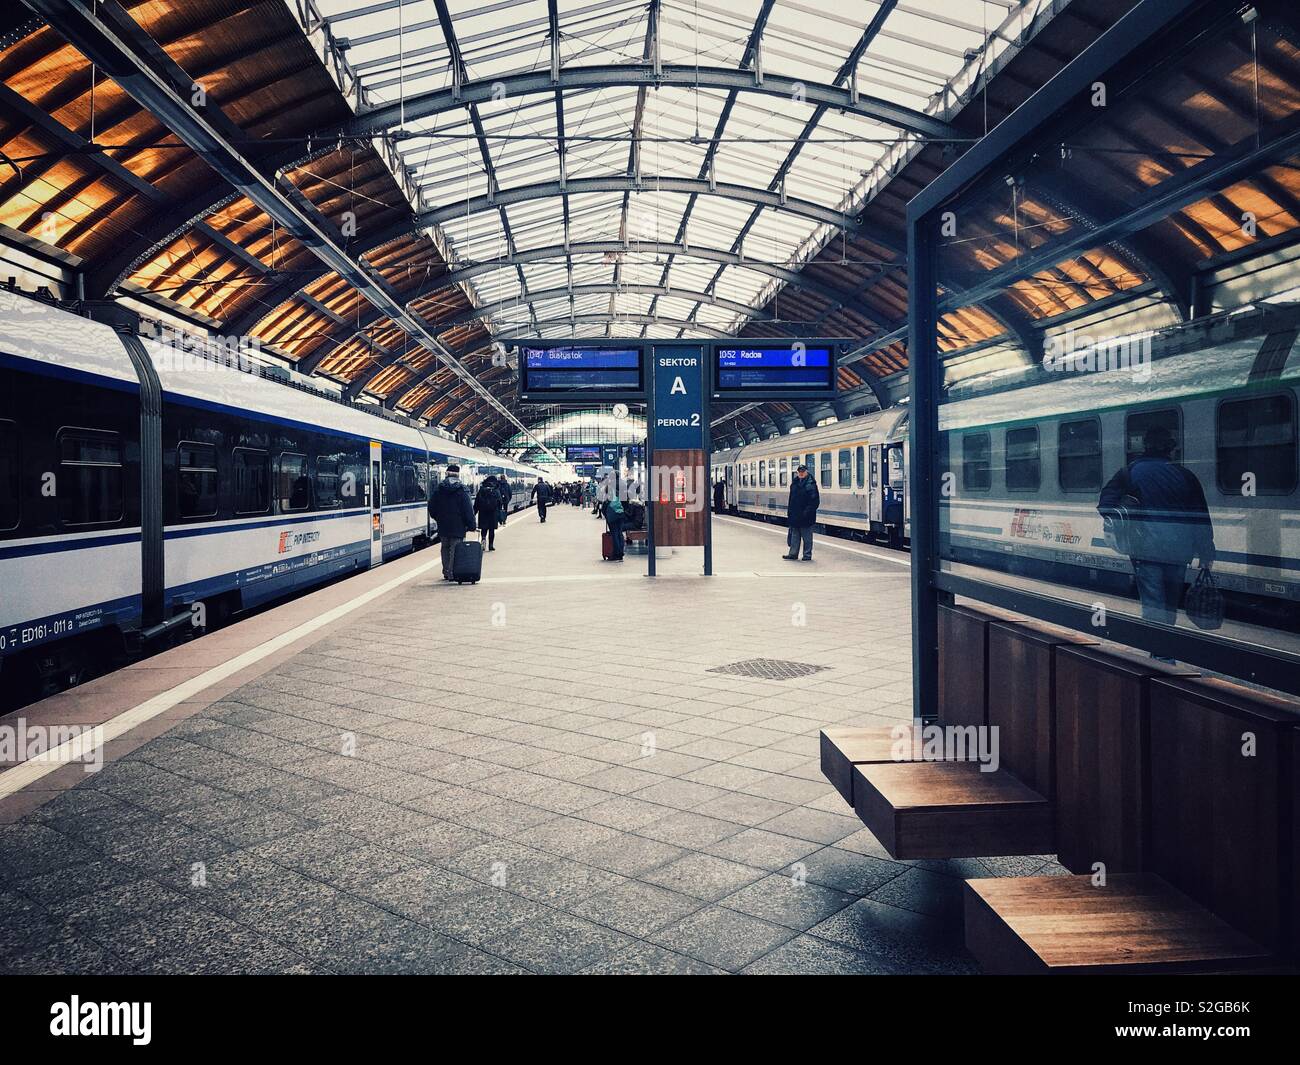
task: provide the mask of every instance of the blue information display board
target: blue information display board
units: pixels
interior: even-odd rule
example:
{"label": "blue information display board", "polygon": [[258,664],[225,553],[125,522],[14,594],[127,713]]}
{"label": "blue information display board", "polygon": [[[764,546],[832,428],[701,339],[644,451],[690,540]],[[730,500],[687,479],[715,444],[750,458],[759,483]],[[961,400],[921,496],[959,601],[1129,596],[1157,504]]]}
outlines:
{"label": "blue information display board", "polygon": [[741,400],[768,398],[790,399],[833,397],[836,393],[836,360],[843,343],[823,341],[755,340],[740,342],[718,342],[710,345],[714,397]]}
{"label": "blue information display board", "polygon": [[570,463],[594,463],[599,464],[603,458],[601,445],[566,445],[566,461]]}
{"label": "blue information display board", "polygon": [[704,438],[705,397],[702,393],[701,363],[704,355],[701,343],[679,345],[654,345],[654,409],[653,440],[655,449],[701,449]]}
{"label": "blue information display board", "polygon": [[624,398],[642,398],[645,386],[645,352],[643,347],[624,343],[606,346],[563,344],[548,345],[521,343],[518,348],[521,398],[532,398],[556,402],[591,396],[607,399]]}

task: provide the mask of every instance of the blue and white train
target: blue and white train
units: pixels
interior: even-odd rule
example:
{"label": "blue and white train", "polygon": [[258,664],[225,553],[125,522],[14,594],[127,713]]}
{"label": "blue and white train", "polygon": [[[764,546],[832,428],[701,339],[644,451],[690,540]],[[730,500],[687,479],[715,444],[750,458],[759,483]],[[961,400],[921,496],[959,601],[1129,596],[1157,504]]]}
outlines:
{"label": "blue and white train", "polygon": [[236,366],[209,353],[157,343],[13,292],[0,291],[0,689],[11,706],[79,681],[87,672],[181,632],[211,627],[230,615],[400,556],[437,538],[425,501],[448,463],[457,462],[471,488],[489,473],[508,478],[514,489],[511,510],[522,508],[538,471],[308,389],[264,377],[255,365]]}
{"label": "blue and white train", "polygon": [[[940,409],[941,473],[939,549],[947,561],[1004,572],[1012,582],[1043,582],[1134,595],[1131,561],[1108,546],[1097,505],[1100,492],[1111,476],[1141,454],[1146,430],[1160,426],[1175,442],[1174,458],[1199,478],[1207,501],[1216,543],[1215,575],[1236,615],[1292,631],[1300,625],[1300,303],[1276,303],[1208,317],[1143,337],[1081,350],[1068,362],[1036,373],[1024,387],[953,395]],[[724,480],[731,513],[783,521],[792,471],[805,461],[821,487],[819,523],[829,530],[901,545],[910,538],[908,409],[906,405],[713,454],[713,481]],[[1127,357],[1113,357],[1121,345]]]}

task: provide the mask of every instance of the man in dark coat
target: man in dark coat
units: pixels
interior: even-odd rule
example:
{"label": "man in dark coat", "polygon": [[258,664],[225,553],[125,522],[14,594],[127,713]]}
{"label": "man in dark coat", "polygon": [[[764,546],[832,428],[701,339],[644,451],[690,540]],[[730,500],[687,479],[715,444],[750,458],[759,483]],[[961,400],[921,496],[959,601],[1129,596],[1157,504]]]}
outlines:
{"label": "man in dark coat", "polygon": [[440,542],[443,579],[450,582],[453,578],[453,564],[455,548],[475,526],[474,508],[468,489],[460,480],[460,467],[453,463],[447,467],[446,474],[429,500],[428,509],[430,516],[436,524]]}
{"label": "man in dark coat", "polygon": [[820,503],[819,489],[815,481],[810,475],[806,465],[801,464],[797,468],[796,475],[792,482],[787,506],[788,542],[788,553],[782,557],[788,560],[799,559],[802,544],[802,560],[812,561],[813,529]]}
{"label": "man in dark coat", "polygon": [[539,477],[532,489],[530,499],[536,502],[537,509],[541,524],[546,522],[547,509],[552,497],[550,486],[543,479]]}
{"label": "man in dark coat", "polygon": [[1177,444],[1173,434],[1165,427],[1153,426],[1144,433],[1144,453],[1116,473],[1103,489],[1097,507],[1112,535],[1119,529],[1120,543],[1131,558],[1144,620],[1174,626],[1190,562],[1195,557],[1203,570],[1211,570],[1215,557],[1213,529],[1204,492],[1195,474],[1171,459]]}
{"label": "man in dark coat", "polygon": [[498,526],[502,499],[497,479],[490,474],[481,484],[474,500],[474,509],[477,516],[477,525],[481,543],[486,541],[486,550],[494,551],[495,532]]}

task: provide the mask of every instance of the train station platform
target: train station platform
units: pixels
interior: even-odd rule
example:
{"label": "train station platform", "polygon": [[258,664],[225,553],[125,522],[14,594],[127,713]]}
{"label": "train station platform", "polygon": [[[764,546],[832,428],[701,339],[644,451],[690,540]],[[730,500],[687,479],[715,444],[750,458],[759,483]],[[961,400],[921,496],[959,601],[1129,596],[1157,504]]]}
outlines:
{"label": "train station platform", "polygon": [[660,578],[647,580],[643,555],[615,565],[599,559],[600,522],[584,510],[558,505],[543,526],[531,510],[510,517],[476,587],[442,583],[436,550],[423,552],[286,604],[22,712],[29,721],[105,720],[107,760],[97,773],[75,764],[35,775],[23,764],[0,772],[0,967],[5,973],[264,972],[918,973],[975,971],[960,939],[962,877],[1059,871],[1049,857],[894,862],[820,774],[817,733],[825,725],[879,725],[907,720],[911,707],[907,554],[820,537],[814,563],[782,561],[785,530],[733,518],[715,521],[716,577],[699,577],[699,550],[660,560]]}

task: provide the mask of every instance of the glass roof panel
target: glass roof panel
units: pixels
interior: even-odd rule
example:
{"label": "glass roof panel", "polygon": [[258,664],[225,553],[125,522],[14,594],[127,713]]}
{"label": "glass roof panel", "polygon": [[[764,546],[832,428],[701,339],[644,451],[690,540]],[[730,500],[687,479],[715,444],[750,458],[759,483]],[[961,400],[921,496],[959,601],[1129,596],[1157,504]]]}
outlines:
{"label": "glass roof panel", "polygon": [[[502,96],[403,123],[399,149],[427,207],[440,207],[526,185],[554,184],[554,195],[449,218],[439,228],[456,265],[532,249],[595,241],[686,242],[794,269],[841,232],[839,225],[731,196],[663,191],[655,178],[706,180],[784,194],[832,211],[852,210],[915,138],[870,118],[764,93],[665,85],[649,89],[630,84]],[[961,90],[1026,26],[1037,5],[1017,0],[903,0],[894,6],[870,41],[862,40],[881,4],[874,0],[777,0],[757,33],[764,0],[662,0],[659,17],[658,60],[664,65],[738,69],[757,40],[763,73],[845,87],[854,74],[859,92],[946,118]],[[451,25],[443,26],[428,0],[314,0],[336,37],[348,40],[346,56],[365,92],[365,107],[397,102],[452,86],[456,56],[470,82],[553,68],[547,0],[448,0]],[[542,291],[573,283],[663,285],[758,306],[784,283],[767,273],[691,257],[645,251],[577,256],[570,272],[563,259],[522,265],[529,289]],[[644,0],[559,0],[559,69],[644,63],[654,51],[647,39],[650,5]],[[684,299],[618,294],[593,297],[603,309],[698,320],[725,327],[740,320],[732,311]],[[519,295],[521,269],[500,269],[466,282],[481,303]],[[642,177],[639,189],[560,195],[561,154],[567,179]],[[493,315],[488,326],[498,330],[533,321],[517,309]],[[568,299],[536,308],[538,320],[570,314]],[[602,335],[603,324],[561,324],[562,334]]]}

